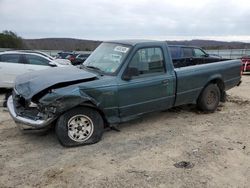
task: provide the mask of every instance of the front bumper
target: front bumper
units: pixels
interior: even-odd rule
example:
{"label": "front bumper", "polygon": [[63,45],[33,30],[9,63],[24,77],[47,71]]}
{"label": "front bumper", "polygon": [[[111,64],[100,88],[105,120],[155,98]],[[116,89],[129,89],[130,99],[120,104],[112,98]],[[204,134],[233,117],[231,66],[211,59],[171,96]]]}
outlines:
{"label": "front bumper", "polygon": [[7,104],[8,109],[11,116],[18,125],[23,124],[27,126],[21,126],[22,129],[28,129],[27,127],[32,127],[30,129],[43,129],[47,127],[52,123],[54,119],[50,118],[46,120],[34,120],[29,118],[23,117],[19,115],[15,112],[15,109],[12,96],[11,95],[8,99]]}

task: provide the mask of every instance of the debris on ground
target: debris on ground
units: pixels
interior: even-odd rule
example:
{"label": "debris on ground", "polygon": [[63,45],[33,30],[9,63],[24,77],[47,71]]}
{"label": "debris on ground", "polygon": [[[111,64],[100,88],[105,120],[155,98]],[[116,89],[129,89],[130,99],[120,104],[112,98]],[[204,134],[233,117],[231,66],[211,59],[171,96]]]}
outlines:
{"label": "debris on ground", "polygon": [[182,168],[189,169],[194,167],[194,164],[190,162],[185,161],[181,161],[181,162],[176,163],[173,165],[177,168]]}

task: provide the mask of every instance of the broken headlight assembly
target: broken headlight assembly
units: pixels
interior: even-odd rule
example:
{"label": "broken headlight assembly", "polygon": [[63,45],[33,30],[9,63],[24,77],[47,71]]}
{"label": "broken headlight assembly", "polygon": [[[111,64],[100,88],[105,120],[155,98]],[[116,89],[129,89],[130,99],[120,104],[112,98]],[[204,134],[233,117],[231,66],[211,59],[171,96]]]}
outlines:
{"label": "broken headlight assembly", "polygon": [[28,106],[30,108],[37,108],[38,106],[36,103],[32,102],[30,102]]}

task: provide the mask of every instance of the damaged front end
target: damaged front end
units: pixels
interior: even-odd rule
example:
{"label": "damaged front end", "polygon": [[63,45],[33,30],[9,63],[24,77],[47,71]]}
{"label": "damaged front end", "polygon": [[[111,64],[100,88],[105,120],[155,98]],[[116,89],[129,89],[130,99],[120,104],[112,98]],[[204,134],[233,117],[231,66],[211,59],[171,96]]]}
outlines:
{"label": "damaged front end", "polygon": [[10,96],[7,102],[8,109],[10,114],[19,127],[23,130],[41,130],[48,129],[52,123],[54,121],[64,112],[69,109],[87,100],[92,100],[85,93],[81,92],[79,88],[75,86],[84,82],[92,81],[96,79],[96,75],[81,70],[75,69],[67,69],[67,78],[65,75],[65,69],[55,69],[57,71],[53,74],[48,71],[39,72],[21,76],[16,80],[16,84],[12,96]]}
{"label": "damaged front end", "polygon": [[53,114],[53,109],[49,109],[52,110],[52,111],[46,110],[39,105],[35,103],[31,102],[29,102],[22,97],[22,96],[18,94],[16,90],[13,90],[13,94],[9,98],[7,102],[8,109],[10,114],[19,127],[23,130],[36,130],[47,129],[48,127],[56,118]]}

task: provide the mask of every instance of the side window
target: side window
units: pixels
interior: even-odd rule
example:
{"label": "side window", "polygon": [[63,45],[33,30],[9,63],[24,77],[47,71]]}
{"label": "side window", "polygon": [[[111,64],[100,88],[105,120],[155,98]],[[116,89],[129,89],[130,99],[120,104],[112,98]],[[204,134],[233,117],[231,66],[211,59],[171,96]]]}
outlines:
{"label": "side window", "polygon": [[27,63],[33,65],[40,65],[49,66],[49,63],[50,61],[46,59],[39,56],[26,54]]}
{"label": "side window", "polygon": [[155,48],[144,48],[137,51],[133,57],[129,65],[129,68],[135,68],[138,70],[139,74],[138,76],[134,76],[133,78],[147,77],[148,76],[157,75],[161,74],[165,72],[164,65],[164,61],[163,54],[161,48],[157,47]]}
{"label": "side window", "polygon": [[179,47],[169,46],[171,47],[169,47],[172,59],[176,59],[179,58]]}
{"label": "side window", "polygon": [[195,57],[205,57],[206,54],[200,49],[196,48],[194,48],[194,51]]}
{"label": "side window", "polygon": [[191,48],[182,48],[183,53],[183,57],[193,57],[193,49]]}
{"label": "side window", "polygon": [[17,54],[3,54],[2,56],[1,54],[0,60],[1,58],[1,62],[14,63],[19,63],[19,55]]}

